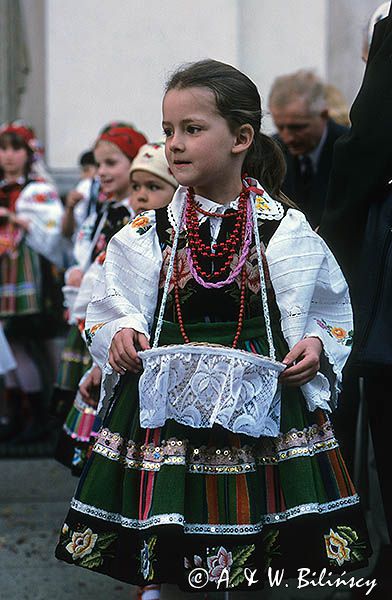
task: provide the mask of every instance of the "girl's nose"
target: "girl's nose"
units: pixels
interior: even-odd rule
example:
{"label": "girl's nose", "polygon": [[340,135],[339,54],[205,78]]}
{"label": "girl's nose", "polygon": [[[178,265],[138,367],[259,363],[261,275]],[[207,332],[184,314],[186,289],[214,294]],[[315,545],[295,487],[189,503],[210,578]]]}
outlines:
{"label": "girl's nose", "polygon": [[139,202],[148,200],[148,196],[146,188],[143,186],[142,185],[138,191],[137,190],[136,197]]}
{"label": "girl's nose", "polygon": [[171,152],[180,152],[184,150],[184,144],[181,136],[174,134],[170,137],[169,144],[169,148]]}
{"label": "girl's nose", "polygon": [[97,172],[99,176],[103,176],[105,173],[105,169],[103,164],[100,164],[98,167]]}

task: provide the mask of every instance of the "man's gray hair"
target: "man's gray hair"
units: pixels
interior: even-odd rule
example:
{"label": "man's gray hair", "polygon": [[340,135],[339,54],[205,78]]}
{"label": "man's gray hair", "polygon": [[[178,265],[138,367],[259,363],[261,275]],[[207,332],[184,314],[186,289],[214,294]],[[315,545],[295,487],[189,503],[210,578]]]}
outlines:
{"label": "man's gray hair", "polygon": [[325,88],[324,82],[311,70],[299,70],[298,72],[277,77],[274,81],[272,85],[269,97],[269,107],[284,108],[290,103],[300,98],[305,100],[306,106],[310,113],[319,113],[327,108]]}

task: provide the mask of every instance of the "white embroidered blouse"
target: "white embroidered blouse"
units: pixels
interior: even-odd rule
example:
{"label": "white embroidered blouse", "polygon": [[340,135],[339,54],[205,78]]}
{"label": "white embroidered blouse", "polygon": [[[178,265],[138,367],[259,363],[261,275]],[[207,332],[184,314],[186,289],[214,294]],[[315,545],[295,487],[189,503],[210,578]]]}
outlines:
{"label": "white embroidered blouse", "polygon": [[16,213],[29,221],[29,228],[25,238],[26,244],[36,252],[40,254],[59,267],[62,267],[64,261],[61,231],[61,223],[63,212],[63,206],[55,188],[47,182],[35,181],[27,184],[18,197],[15,206]]}
{"label": "white embroidered blouse", "polygon": [[[260,196],[251,191],[260,220],[279,220],[280,224],[269,242],[266,253],[271,279],[281,316],[281,329],[290,349],[301,339],[311,336],[317,336],[324,344],[320,370],[312,381],[301,387],[310,412],[318,408],[332,410],[336,405],[342,377],[342,371],[350,352],[353,322],[348,286],[336,261],[326,244],[312,229],[301,212],[290,208],[285,215],[282,204],[274,200],[265,192]],[[90,350],[94,360],[103,369],[103,383],[101,393],[101,403],[111,392],[119,377],[108,364],[109,349],[114,335],[123,328],[132,328],[149,336],[156,308],[162,257],[162,253],[156,229],[155,211],[147,211],[137,217],[117,233],[109,243],[103,271],[95,286],[92,298],[87,310],[86,325],[91,343]],[[180,211],[187,189],[180,185],[168,210],[169,220],[174,227],[178,228]],[[196,195],[196,200],[206,211],[221,212],[230,207],[236,208],[237,201],[228,205],[218,204]],[[216,237],[222,220],[210,218],[212,238]],[[200,214],[200,222],[207,218]]]}

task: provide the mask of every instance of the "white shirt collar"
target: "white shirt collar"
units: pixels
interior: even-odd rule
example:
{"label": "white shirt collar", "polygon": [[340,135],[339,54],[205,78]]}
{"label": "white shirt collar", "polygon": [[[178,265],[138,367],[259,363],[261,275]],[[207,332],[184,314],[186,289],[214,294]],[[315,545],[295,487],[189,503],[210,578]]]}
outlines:
{"label": "white shirt collar", "polygon": [[[252,190],[250,195],[251,199],[255,202],[258,219],[265,220],[279,220],[283,218],[284,214],[284,210],[283,206],[280,202],[275,200],[268,194],[257,180],[253,179],[251,181],[252,186],[261,190],[260,195]],[[168,207],[168,216],[170,224],[177,228],[183,204],[186,198],[187,188],[184,186],[179,186],[171,202]],[[195,195],[195,200],[204,210],[221,214],[229,208],[237,210],[238,206],[238,198],[226,204],[220,204],[198,195]],[[207,217],[198,212],[199,223],[202,223]]]}

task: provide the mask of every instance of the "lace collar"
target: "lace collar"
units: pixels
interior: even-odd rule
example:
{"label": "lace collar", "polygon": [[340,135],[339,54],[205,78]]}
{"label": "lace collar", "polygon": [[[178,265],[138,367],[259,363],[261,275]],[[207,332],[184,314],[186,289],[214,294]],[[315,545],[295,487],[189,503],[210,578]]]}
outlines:
{"label": "lace collar", "polygon": [[[251,198],[255,201],[257,214],[259,220],[281,220],[284,215],[284,209],[282,203],[273,199],[264,189],[257,180],[248,178],[248,183],[251,183],[252,188],[257,188],[257,192],[253,189],[251,191]],[[168,206],[168,216],[170,224],[177,229],[182,206],[186,196],[187,188],[184,186],[179,186],[171,202]],[[223,205],[210,200],[201,196],[195,195],[195,201],[205,210],[216,213],[221,214],[229,208],[236,210],[238,207],[238,198],[231,202]],[[199,213],[199,223],[202,223],[207,217]]]}

